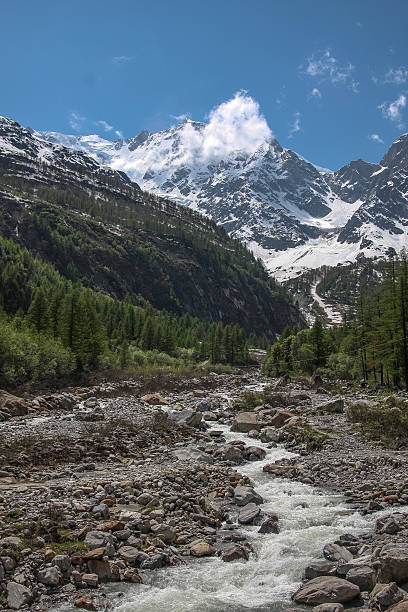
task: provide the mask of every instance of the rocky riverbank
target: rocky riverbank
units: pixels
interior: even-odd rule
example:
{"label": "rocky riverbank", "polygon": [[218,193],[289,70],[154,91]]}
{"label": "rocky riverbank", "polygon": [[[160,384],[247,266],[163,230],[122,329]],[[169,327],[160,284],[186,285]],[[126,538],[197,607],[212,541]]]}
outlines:
{"label": "rocky riverbank", "polygon": [[[248,525],[262,535],[279,532],[279,515],[262,510],[263,498],[252,488],[250,480],[239,472],[240,465],[265,459],[266,449],[281,443],[299,455],[263,466],[266,474],[344,493],[350,504],[365,513],[383,512],[390,506],[404,506],[408,501],[408,469],[404,450],[392,451],[364,439],[346,414],[347,403],[360,399],[352,390],[317,387],[315,381],[287,385],[277,380],[266,394],[258,393],[268,382],[255,373],[215,374],[197,379],[162,381],[162,387],[151,389],[137,381],[102,384],[92,388],[68,389],[63,393],[34,398],[16,398],[3,392],[0,396],[0,548],[0,605],[5,609],[53,610],[60,602],[68,599],[79,608],[96,609],[106,606],[105,583],[141,583],[149,570],[180,565],[190,558],[218,555],[224,562],[239,560],[245,563],[254,548],[248,533]],[[320,562],[306,568],[307,583],[295,596],[295,602],[310,604],[354,602],[352,606],[386,608],[383,601],[399,602],[402,591],[390,584],[408,582],[408,522],[403,509],[386,518],[380,513],[376,531],[359,537],[346,535],[336,542],[328,542]],[[392,597],[365,595],[380,581],[387,582]],[[224,433],[230,426],[238,437],[227,442]],[[258,404],[244,410],[251,392]],[[241,439],[241,433],[249,434],[249,444]]]}

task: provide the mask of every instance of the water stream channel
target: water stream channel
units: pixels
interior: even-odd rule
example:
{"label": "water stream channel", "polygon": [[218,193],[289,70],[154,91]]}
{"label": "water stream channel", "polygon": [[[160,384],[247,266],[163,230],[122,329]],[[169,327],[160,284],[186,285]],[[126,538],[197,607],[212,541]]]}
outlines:
{"label": "water stream channel", "polygon": [[[344,533],[359,534],[371,529],[373,519],[368,519],[348,507],[341,496],[323,493],[309,485],[277,479],[262,471],[263,465],[291,455],[282,446],[271,449],[256,440],[257,445],[262,446],[268,452],[264,460],[240,466],[239,470],[251,478],[255,488],[265,499],[263,510],[277,513],[280,520],[280,534],[257,534],[258,527],[247,527],[246,533],[256,552],[247,562],[241,561],[226,563],[217,557],[190,561],[184,565],[144,573],[144,585],[128,586],[120,585],[114,590],[121,590],[113,598],[115,612],[244,612],[279,611],[289,608],[290,597],[300,582],[305,566],[310,562],[320,558],[323,545]],[[251,445],[254,441],[245,434],[230,433],[229,427],[217,424],[216,429],[223,429],[227,441],[240,439]]]}

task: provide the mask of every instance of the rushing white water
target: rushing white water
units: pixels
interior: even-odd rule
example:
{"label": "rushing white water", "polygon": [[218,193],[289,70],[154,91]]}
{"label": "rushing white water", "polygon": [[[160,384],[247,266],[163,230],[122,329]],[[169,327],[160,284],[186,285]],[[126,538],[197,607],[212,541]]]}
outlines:
{"label": "rushing white water", "polygon": [[145,584],[130,586],[121,585],[115,588],[121,591],[112,601],[115,612],[211,612],[278,611],[286,609],[290,603],[290,597],[300,582],[304,568],[310,562],[320,558],[323,545],[344,533],[357,534],[371,529],[371,521],[346,506],[341,496],[323,494],[309,485],[278,479],[262,471],[263,465],[292,455],[282,447],[271,449],[243,434],[231,433],[227,427],[216,425],[216,429],[223,429],[227,440],[240,439],[267,449],[267,457],[262,461],[249,463],[239,467],[240,472],[249,476],[253,481],[255,488],[266,500],[262,510],[275,512],[279,515],[280,534],[257,534],[258,527],[247,527],[245,530],[255,550],[249,561],[224,562],[218,558],[190,561],[185,565],[143,573]]}

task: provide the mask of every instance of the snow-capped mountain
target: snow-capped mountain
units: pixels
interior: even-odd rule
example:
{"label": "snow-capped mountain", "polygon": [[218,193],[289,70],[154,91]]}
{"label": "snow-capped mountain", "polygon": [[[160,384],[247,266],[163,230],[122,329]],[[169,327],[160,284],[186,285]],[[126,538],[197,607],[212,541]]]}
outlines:
{"label": "snow-capped mountain", "polygon": [[358,255],[383,256],[391,246],[397,251],[407,245],[408,209],[408,134],[396,141],[378,165],[359,160],[352,162],[335,172],[321,169],[294,152],[281,146],[274,137],[266,137],[252,149],[244,147],[224,149],[208,133],[209,124],[187,120],[167,130],[151,134],[145,130],[133,139],[110,141],[96,135],[86,136],[63,135],[53,132],[31,132],[37,139],[75,149],[90,156],[103,165],[123,172],[144,189],[200,211],[221,225],[233,236],[247,243],[265,262],[269,270],[281,280],[297,275],[304,269],[355,261]]}

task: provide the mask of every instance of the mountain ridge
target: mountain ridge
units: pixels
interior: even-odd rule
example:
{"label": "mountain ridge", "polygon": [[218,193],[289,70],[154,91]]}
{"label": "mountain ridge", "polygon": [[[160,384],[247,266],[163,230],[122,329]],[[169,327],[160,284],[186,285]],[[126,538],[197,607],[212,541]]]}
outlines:
{"label": "mountain ridge", "polygon": [[[377,165],[357,158],[334,172],[316,166],[295,152],[281,146],[274,137],[268,138],[252,152],[237,150],[222,158],[206,157],[206,151],[200,149],[200,136],[208,124],[188,120],[157,133],[140,132],[136,137],[124,140],[109,141],[98,136],[76,136],[62,137],[56,133],[43,133],[42,138],[49,138],[85,152],[109,167],[123,171],[145,189],[201,212],[226,229],[230,235],[246,243],[265,263],[269,271],[281,280],[296,276],[304,270],[321,265],[321,258],[329,257],[332,265],[356,261],[358,257],[381,257],[393,250],[397,252],[406,244],[405,236],[408,218],[406,197],[408,192],[408,134],[400,135]],[[393,189],[387,188],[389,181],[394,182]]]}

